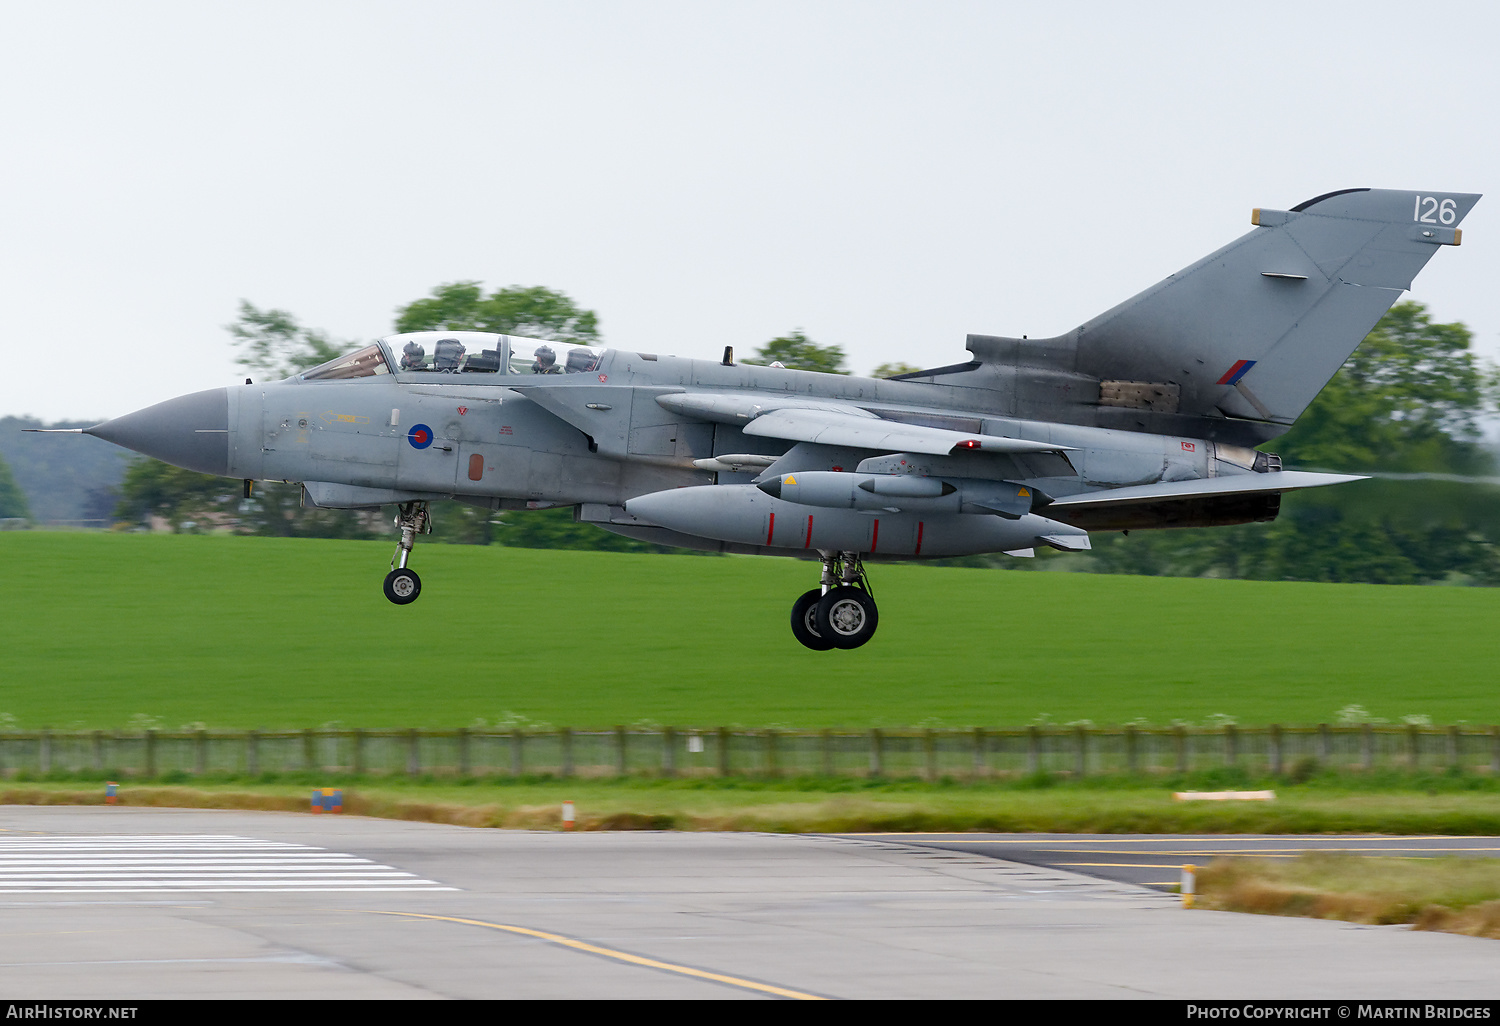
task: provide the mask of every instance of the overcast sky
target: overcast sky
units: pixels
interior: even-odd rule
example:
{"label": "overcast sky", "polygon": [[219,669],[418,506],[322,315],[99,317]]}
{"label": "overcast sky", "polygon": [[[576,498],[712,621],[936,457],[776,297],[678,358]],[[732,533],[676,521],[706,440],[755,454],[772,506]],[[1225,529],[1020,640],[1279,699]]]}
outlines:
{"label": "overcast sky", "polygon": [[[0,3],[0,282],[5,334],[0,414],[104,419],[189,391],[241,381],[226,331],[242,297],[353,341],[390,333],[394,309],[451,280],[551,286],[598,313],[608,345],[716,359],[725,344],[744,352],[793,329],[844,349],[859,373],[891,359],[929,366],[962,360],[965,332],[1042,336],[1063,332],[1249,230],[1251,207],[1286,208],[1325,191],[1361,186],[1496,193],[1499,16],[1495,4],[1279,3],[726,2],[132,2],[4,1]],[[1500,355],[1500,195],[1489,195],[1465,222],[1463,247],[1439,251],[1410,293],[1441,319],[1467,321],[1485,354]]]}

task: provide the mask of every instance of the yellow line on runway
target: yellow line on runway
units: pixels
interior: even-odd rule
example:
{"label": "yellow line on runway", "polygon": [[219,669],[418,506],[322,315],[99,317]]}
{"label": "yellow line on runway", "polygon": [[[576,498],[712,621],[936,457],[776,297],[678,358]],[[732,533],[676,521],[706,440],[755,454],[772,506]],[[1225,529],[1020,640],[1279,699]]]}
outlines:
{"label": "yellow line on runway", "polygon": [[425,914],[376,910],[364,910],[372,914],[377,914],[443,921],[488,928],[528,936],[586,952],[646,967],[668,971],[783,997],[804,1000],[825,1000],[819,996],[689,967],[665,962],[602,947],[556,934],[527,928],[464,918]]}

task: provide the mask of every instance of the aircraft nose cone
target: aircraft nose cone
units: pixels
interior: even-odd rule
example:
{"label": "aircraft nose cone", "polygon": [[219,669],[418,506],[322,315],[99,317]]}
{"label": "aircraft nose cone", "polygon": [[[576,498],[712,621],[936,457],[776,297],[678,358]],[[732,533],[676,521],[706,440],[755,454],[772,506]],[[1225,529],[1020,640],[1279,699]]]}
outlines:
{"label": "aircraft nose cone", "polygon": [[86,429],[87,433],[171,464],[202,473],[227,476],[229,463],[228,389],[217,388],[181,396]]}

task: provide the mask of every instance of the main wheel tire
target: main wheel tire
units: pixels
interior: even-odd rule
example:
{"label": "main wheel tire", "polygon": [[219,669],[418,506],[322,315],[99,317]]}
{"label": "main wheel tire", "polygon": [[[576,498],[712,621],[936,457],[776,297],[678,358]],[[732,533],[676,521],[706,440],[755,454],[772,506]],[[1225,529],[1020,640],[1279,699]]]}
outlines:
{"label": "main wheel tire", "polygon": [[818,634],[831,642],[834,647],[842,649],[853,649],[865,644],[873,635],[878,625],[878,612],[873,598],[862,589],[852,586],[841,586],[832,589],[818,602],[815,623]]}
{"label": "main wheel tire", "polygon": [[793,634],[800,643],[810,649],[818,651],[825,651],[833,649],[833,644],[818,633],[816,627],[816,616],[818,604],[824,595],[819,587],[807,592],[797,599],[792,608],[791,617],[791,626]]}
{"label": "main wheel tire", "polygon": [[391,571],[384,580],[384,592],[389,601],[396,604],[407,604],[412,602],[419,596],[421,588],[420,579],[416,573],[408,568],[402,568]]}

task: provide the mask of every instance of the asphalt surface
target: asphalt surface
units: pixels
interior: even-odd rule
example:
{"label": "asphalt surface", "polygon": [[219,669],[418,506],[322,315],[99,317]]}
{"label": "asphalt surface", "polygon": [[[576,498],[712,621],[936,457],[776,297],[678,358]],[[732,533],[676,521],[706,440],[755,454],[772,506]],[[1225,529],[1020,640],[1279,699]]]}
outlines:
{"label": "asphalt surface", "polygon": [[[395,999],[488,998],[832,998],[1493,999],[1500,996],[1496,942],[1389,927],[1188,910],[1160,891],[1012,858],[1029,850],[1060,861],[1098,858],[1041,842],[1108,848],[1099,838],[837,837],[658,832],[582,833],[501,831],[339,816],[228,811],[0,806],[0,991],[7,999],[300,998]],[[1140,839],[1165,845],[1202,848],[1206,839]]]}
{"label": "asphalt surface", "polygon": [[1358,835],[1318,836],[1254,835],[1125,835],[1029,834],[924,834],[852,835],[928,849],[965,853],[1040,867],[1053,868],[1174,893],[1185,865],[1201,866],[1221,857],[1294,858],[1307,851],[1332,851],[1406,858],[1436,858],[1448,856],[1500,857],[1500,837],[1473,837]]}

